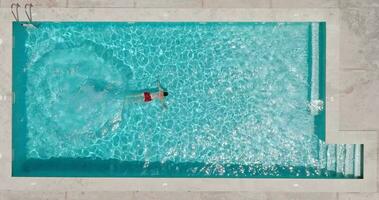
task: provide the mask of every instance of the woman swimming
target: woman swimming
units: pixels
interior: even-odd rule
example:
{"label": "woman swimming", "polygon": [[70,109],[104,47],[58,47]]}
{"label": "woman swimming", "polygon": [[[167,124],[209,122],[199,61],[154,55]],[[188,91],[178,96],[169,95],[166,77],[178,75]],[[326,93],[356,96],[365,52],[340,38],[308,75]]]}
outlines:
{"label": "woman swimming", "polygon": [[118,87],[105,81],[98,80],[94,79],[88,79],[79,89],[79,91],[81,91],[88,87],[93,89],[96,92],[105,92],[113,95],[116,97],[120,97],[124,98],[125,101],[130,102],[150,102],[154,100],[155,99],[159,99],[161,102],[163,107],[167,109],[167,106],[164,101],[165,97],[168,96],[168,92],[166,91],[161,87],[159,82],[157,83],[158,89],[158,91],[154,89],[150,90],[130,91],[126,92],[122,90]]}
{"label": "woman swimming", "polygon": [[168,96],[168,92],[166,91],[161,87],[159,82],[157,83],[158,89],[158,91],[156,92],[152,92],[146,91],[142,93],[131,95],[127,96],[127,99],[133,98],[137,98],[137,100],[142,100],[147,103],[152,101],[155,99],[159,99],[161,102],[163,107],[166,108],[167,108],[167,106],[164,101],[165,97]]}
{"label": "woman swimming", "polygon": [[144,102],[149,102],[153,100],[154,99],[160,99],[161,101],[164,100],[165,97],[168,96],[168,92],[166,91],[161,87],[159,82],[157,82],[159,91],[154,93],[152,93],[147,91],[142,94],[143,98],[144,98]]}

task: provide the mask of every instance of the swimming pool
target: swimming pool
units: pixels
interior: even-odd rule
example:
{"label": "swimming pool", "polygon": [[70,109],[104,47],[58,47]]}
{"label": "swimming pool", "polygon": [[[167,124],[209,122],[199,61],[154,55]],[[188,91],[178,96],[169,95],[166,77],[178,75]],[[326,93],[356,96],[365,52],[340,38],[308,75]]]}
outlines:
{"label": "swimming pool", "polygon": [[[323,141],[325,130],[325,110],[322,104],[325,99],[325,24],[321,23],[49,23],[38,23],[38,29],[27,29],[14,22],[13,89],[16,97],[13,109],[13,176],[158,177],[237,177],[320,178],[361,178],[361,145],[326,145]],[[159,102],[146,103],[130,101],[128,95],[146,90],[155,90],[157,80],[170,92],[166,101],[168,110],[163,110]]]}

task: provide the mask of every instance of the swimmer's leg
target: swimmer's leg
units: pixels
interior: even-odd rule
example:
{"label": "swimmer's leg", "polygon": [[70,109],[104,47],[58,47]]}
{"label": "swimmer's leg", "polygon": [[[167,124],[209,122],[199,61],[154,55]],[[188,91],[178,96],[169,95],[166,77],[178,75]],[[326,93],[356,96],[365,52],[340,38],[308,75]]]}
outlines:
{"label": "swimmer's leg", "polygon": [[124,101],[124,103],[136,103],[143,102],[144,99],[143,94],[132,94],[125,96]]}

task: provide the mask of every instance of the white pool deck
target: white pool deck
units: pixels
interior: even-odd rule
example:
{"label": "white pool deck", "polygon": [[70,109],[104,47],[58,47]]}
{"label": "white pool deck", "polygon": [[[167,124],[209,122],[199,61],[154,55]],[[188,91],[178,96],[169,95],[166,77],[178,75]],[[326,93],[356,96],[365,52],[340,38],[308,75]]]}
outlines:
{"label": "white pool deck", "polygon": [[[0,200],[15,199],[358,199],[379,199],[377,174],[378,164],[379,95],[379,0],[302,0],[181,0],[113,0],[109,1],[95,0],[40,0],[22,1],[0,0],[0,152]],[[33,10],[33,21],[202,21],[326,21],[327,25],[326,104],[326,139],[328,143],[364,143],[364,178],[356,180],[300,179],[202,179],[180,178],[169,179],[165,178],[16,178],[11,176],[12,149],[11,145],[12,69],[12,17],[9,6],[11,2],[20,2],[22,6],[19,11],[21,20],[26,20],[23,8],[24,2],[32,2],[35,6]]]}

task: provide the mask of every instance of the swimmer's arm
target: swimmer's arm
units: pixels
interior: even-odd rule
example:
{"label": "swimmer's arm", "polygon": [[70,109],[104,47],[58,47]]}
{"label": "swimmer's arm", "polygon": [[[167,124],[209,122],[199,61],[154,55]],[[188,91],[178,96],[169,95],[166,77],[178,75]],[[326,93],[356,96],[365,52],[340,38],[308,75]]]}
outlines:
{"label": "swimmer's arm", "polygon": [[161,100],[161,104],[164,109],[168,109],[168,107],[166,103],[162,98]]}
{"label": "swimmer's arm", "polygon": [[161,86],[159,81],[157,81],[157,86],[159,90],[159,91],[163,91],[163,88]]}
{"label": "swimmer's arm", "polygon": [[[164,109],[168,109],[168,107],[163,98],[160,98],[160,100],[161,104]],[[157,81],[157,85],[160,92],[163,92],[164,91],[162,87],[161,86],[159,81]]]}
{"label": "swimmer's arm", "polygon": [[164,99],[165,98],[159,98],[160,101],[162,106],[164,109],[168,109],[168,107]]}

